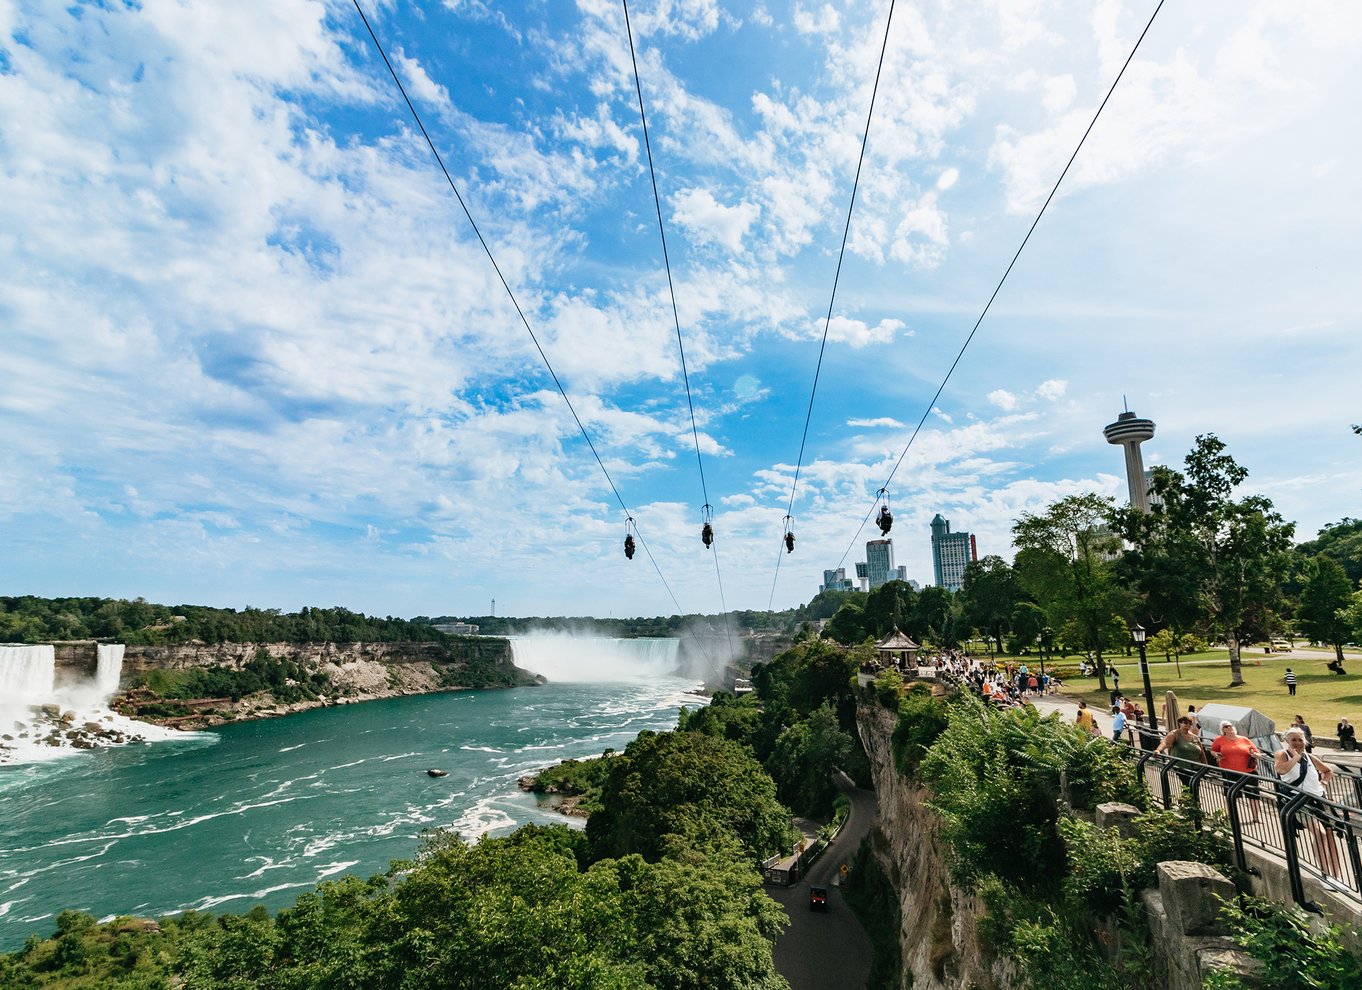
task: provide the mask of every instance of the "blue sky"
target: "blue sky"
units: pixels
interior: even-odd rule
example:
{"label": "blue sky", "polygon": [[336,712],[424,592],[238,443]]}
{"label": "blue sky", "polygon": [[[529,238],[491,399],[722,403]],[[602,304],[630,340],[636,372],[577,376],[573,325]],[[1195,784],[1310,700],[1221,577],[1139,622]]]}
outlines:
{"label": "blue sky", "polygon": [[[643,555],[623,559],[624,517],[349,2],[0,3],[0,454],[0,591],[284,608],[336,604],[380,614],[520,614],[626,615],[719,610],[714,558],[699,543],[701,492],[620,3],[607,0],[389,2],[364,6],[677,600]],[[826,569],[862,559],[860,523],[1154,6],[1122,0],[899,3],[896,10],[794,511],[798,545],[774,576],[781,534],[888,4],[637,0],[630,7],[727,606],[786,607],[809,599]],[[1362,283],[1356,272],[1362,189],[1355,111],[1362,8],[1348,0],[1210,1],[1166,6],[891,485],[896,556],[920,582],[931,581],[928,522],[937,511],[1007,558],[1011,520],[1073,491],[1124,492],[1121,455],[1100,436],[1123,403],[1159,424],[1146,462],[1178,464],[1199,432],[1216,432],[1303,537],[1362,508],[1362,403]]]}

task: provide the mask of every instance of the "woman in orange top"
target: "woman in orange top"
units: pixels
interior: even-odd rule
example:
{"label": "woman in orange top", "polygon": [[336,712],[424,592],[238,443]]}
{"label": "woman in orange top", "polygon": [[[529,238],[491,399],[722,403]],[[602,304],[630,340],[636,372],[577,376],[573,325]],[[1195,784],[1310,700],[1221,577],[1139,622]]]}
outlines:
{"label": "woman in orange top", "polygon": [[[1221,768],[1240,773],[1256,773],[1257,761],[1264,756],[1250,739],[1238,735],[1236,726],[1231,721],[1222,721],[1220,728],[1221,732],[1212,743],[1210,749],[1217,759]],[[1254,791],[1241,791],[1250,802],[1251,817],[1249,822],[1256,823],[1260,820],[1259,804]]]}

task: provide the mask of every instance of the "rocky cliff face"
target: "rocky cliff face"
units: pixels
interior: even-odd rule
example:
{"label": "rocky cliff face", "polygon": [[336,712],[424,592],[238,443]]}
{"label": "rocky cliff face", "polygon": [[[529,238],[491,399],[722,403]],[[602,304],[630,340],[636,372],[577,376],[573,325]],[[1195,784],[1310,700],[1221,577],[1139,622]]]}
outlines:
{"label": "rocky cliff face", "polygon": [[[270,717],[327,705],[350,703],[411,694],[540,683],[542,679],[514,666],[509,642],[501,638],[466,638],[449,643],[326,643],[311,644],[269,643],[182,644],[161,646],[127,646],[123,662],[121,686],[127,689],[152,669],[183,670],[198,667],[223,667],[240,670],[262,650],[275,660],[292,662],[312,674],[325,674],[331,686],[323,697],[281,704],[270,692],[257,692],[234,702],[213,698],[211,706],[203,707],[192,701],[185,704],[194,714],[148,720],[185,728],[201,728],[234,720]],[[81,650],[83,643],[58,646],[57,665],[69,678],[91,665],[93,646]]]}
{"label": "rocky cliff face", "polygon": [[1020,977],[1008,960],[995,958],[981,944],[977,927],[984,910],[974,897],[952,885],[942,843],[937,836],[938,818],[925,804],[928,793],[897,772],[891,744],[897,716],[877,705],[862,705],[857,712],[859,733],[870,760],[879,809],[879,821],[875,836],[875,854],[898,893],[901,912],[901,949],[904,968],[903,984],[918,990],[1010,990],[1021,985]]}

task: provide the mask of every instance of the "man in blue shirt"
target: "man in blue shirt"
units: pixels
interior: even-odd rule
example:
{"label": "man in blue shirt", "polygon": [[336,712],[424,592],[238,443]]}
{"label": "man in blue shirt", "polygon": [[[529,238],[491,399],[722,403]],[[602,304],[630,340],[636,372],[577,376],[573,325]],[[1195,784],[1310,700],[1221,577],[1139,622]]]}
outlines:
{"label": "man in blue shirt", "polygon": [[1112,736],[1113,742],[1120,742],[1127,725],[1127,717],[1118,705],[1113,705],[1111,711],[1113,717],[1112,730]]}

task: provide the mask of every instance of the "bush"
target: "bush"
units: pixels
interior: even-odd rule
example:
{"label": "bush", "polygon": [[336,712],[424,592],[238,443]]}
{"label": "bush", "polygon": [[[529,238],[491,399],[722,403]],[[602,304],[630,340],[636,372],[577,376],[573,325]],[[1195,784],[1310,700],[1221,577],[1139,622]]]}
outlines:
{"label": "bush", "polygon": [[1250,897],[1243,908],[1235,902],[1226,903],[1222,912],[1236,944],[1264,965],[1250,985],[1228,971],[1217,971],[1206,977],[1205,990],[1245,990],[1250,986],[1262,990],[1355,990],[1362,985],[1362,965],[1344,946],[1345,929],[1337,925],[1318,930],[1310,924],[1304,912]]}
{"label": "bush", "polygon": [[900,772],[908,776],[914,775],[922,759],[948,725],[947,704],[934,696],[930,688],[921,684],[915,684],[896,701],[899,718],[893,734],[892,747],[896,765]]}

